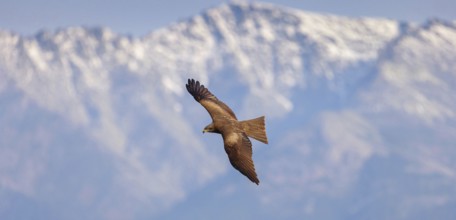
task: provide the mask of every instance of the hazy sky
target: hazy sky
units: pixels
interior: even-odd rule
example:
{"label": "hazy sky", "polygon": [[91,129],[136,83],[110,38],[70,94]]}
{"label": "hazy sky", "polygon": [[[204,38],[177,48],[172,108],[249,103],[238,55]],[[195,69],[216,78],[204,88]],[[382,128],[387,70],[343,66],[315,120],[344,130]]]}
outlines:
{"label": "hazy sky", "polygon": [[[61,27],[80,25],[91,26],[106,26],[118,32],[142,35],[175,21],[186,18],[199,13],[205,9],[216,6],[229,1],[217,0],[137,0],[121,1],[99,0],[17,0],[0,0],[0,28],[6,29],[25,34],[32,34],[41,29],[53,29]],[[331,13],[350,16],[363,16],[386,17],[401,20],[421,22],[429,18],[434,17],[450,20],[456,20],[456,0],[450,0],[348,0],[344,1],[336,0],[263,0],[267,2],[310,11]]]}

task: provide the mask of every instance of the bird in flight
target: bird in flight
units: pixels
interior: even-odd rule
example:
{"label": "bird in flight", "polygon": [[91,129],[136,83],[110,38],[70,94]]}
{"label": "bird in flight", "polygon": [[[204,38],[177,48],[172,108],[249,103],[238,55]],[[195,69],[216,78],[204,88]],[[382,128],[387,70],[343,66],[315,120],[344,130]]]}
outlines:
{"label": "bird in flight", "polygon": [[265,128],[265,117],[263,116],[254,119],[242,121],[238,121],[237,118],[232,110],[215,96],[203,85],[193,79],[188,79],[188,84],[186,84],[186,88],[196,101],[200,103],[208,112],[212,118],[212,122],[204,128],[203,133],[208,132],[221,134],[223,139],[224,147],[232,166],[244,175],[250,180],[258,185],[259,184],[259,180],[255,171],[254,164],[252,158],[252,144],[249,138],[250,137],[266,144],[268,143]]}

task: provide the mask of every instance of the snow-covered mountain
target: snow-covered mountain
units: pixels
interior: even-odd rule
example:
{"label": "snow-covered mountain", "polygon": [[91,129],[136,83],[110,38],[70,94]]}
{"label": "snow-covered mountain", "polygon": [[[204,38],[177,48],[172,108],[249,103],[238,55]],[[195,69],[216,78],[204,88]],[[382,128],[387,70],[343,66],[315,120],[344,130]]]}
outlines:
{"label": "snow-covered mountain", "polygon": [[[69,27],[53,31],[43,31],[33,36],[22,36],[9,31],[0,31],[0,219],[171,219],[232,218],[295,219],[307,217],[313,219],[456,219],[456,95],[456,23],[433,19],[421,25],[376,18],[353,18],[305,12],[263,3],[236,2],[217,7],[139,38],[117,34],[106,28]],[[197,78],[244,119],[266,114],[270,145],[254,142],[254,159],[261,182],[259,187],[251,184],[229,165],[220,137],[216,135],[202,135],[200,131],[210,121],[209,114],[184,90],[187,78]]]}

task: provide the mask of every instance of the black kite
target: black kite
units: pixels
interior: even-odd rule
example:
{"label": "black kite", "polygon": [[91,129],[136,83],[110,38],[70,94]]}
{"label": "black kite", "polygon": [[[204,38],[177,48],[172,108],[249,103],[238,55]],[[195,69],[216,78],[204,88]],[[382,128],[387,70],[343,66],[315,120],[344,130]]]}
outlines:
{"label": "black kite", "polygon": [[268,143],[265,128],[264,116],[249,120],[242,121],[238,121],[233,111],[225,104],[219,100],[206,88],[197,81],[193,79],[189,79],[186,87],[188,91],[194,98],[198,102],[208,111],[212,119],[212,123],[208,125],[204,128],[203,133],[206,132],[218,133],[222,135],[224,143],[225,150],[228,155],[231,165],[252,181],[258,185],[259,184],[259,180],[255,171],[254,164],[252,158],[252,144],[248,137],[253,138],[266,144]]}

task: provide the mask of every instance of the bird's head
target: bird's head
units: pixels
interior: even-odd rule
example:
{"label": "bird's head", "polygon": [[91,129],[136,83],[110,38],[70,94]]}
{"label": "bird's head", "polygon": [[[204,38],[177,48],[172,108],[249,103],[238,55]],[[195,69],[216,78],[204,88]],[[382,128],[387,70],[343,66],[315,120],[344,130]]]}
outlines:
{"label": "bird's head", "polygon": [[213,123],[212,123],[208,125],[203,129],[202,133],[203,131],[203,133],[208,132],[215,133],[217,132],[215,128]]}

